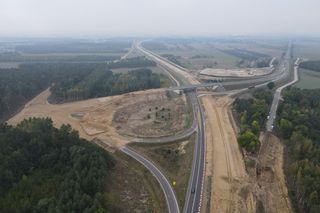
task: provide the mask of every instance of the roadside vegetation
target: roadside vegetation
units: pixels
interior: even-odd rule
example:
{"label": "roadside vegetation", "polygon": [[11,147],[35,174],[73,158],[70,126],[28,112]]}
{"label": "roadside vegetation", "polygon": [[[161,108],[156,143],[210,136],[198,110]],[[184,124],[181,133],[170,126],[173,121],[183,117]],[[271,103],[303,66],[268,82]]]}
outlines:
{"label": "roadside vegetation", "polygon": [[64,125],[59,129],[54,128],[51,119],[35,119],[24,120],[16,127],[12,127],[5,124],[1,124],[0,129],[0,198],[0,212],[102,212],[117,211],[111,199],[110,201],[104,191],[107,182],[105,181],[110,175],[110,170],[114,167],[115,161],[108,153],[83,139],[80,139],[78,133],[70,128],[68,125]]}
{"label": "roadside vegetation", "polygon": [[120,151],[117,151],[111,155],[113,155],[117,162],[114,168],[108,181],[107,190],[109,198],[110,196],[113,200],[113,203],[117,206],[118,210],[117,212],[131,212],[133,209],[138,212],[157,213],[167,212],[167,207],[164,194],[159,184],[155,178],[150,172],[147,168],[137,161],[125,154]]}
{"label": "roadside vegetation", "polygon": [[193,155],[194,137],[192,136],[191,138],[185,141],[167,144],[146,144],[136,143],[130,144],[130,146],[157,164],[164,172],[167,176],[176,192],[180,208],[182,211],[184,204],[185,198],[187,191],[188,187],[188,183],[191,171]]}
{"label": "roadside vegetation", "polygon": [[285,90],[283,94],[284,102],[280,105],[278,113],[279,115],[277,129],[284,140],[288,151],[287,159],[289,165],[286,171],[291,196],[297,212],[310,212],[315,213],[320,211],[320,143],[320,90],[303,90],[296,88],[290,88],[292,89]]}
{"label": "roadside vegetation", "polygon": [[258,89],[253,94],[253,98],[247,99],[243,99],[237,98],[234,103],[234,107],[236,111],[240,121],[240,133],[238,137],[238,141],[241,147],[245,148],[248,152],[256,152],[260,146],[259,136],[261,131],[264,127],[268,115],[269,109],[270,104],[271,106],[272,100],[272,93],[270,90]]}

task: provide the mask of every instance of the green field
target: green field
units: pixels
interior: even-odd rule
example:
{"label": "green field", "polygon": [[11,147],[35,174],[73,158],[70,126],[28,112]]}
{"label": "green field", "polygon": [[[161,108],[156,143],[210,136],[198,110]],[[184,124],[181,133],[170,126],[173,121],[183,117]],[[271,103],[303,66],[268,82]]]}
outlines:
{"label": "green field", "polygon": [[286,47],[287,43],[283,41],[282,42],[264,41],[253,41],[249,40],[240,42],[236,40],[224,41],[215,41],[207,40],[209,41],[197,40],[188,41],[182,40],[176,41],[155,41],[152,43],[146,44],[145,47],[161,55],[167,54],[172,55],[176,57],[179,64],[188,69],[193,70],[201,70],[205,68],[238,68],[238,62],[242,59],[240,58],[224,52],[224,50],[231,49],[242,49],[267,55],[271,57],[281,57]]}
{"label": "green field", "polygon": [[313,71],[309,70],[301,69],[300,68],[299,72],[300,79],[299,82],[294,86],[302,89],[315,89],[320,88],[320,73],[318,72]]}

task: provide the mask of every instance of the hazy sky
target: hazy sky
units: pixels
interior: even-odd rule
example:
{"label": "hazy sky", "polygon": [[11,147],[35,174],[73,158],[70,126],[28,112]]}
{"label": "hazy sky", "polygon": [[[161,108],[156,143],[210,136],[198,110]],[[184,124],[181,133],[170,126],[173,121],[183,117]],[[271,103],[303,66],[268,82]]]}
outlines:
{"label": "hazy sky", "polygon": [[274,34],[320,34],[320,0],[0,0],[0,36],[47,36],[51,37],[60,36],[138,36],[144,35],[167,36],[202,36],[236,34],[259,34],[263,33]]}

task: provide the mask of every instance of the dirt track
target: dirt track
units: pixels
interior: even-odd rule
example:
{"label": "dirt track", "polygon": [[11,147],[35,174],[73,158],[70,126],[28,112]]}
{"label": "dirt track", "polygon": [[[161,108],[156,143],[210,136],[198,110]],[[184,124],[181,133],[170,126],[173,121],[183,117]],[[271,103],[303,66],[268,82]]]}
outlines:
{"label": "dirt track", "polygon": [[283,170],[283,158],[284,146],[276,136],[270,134],[268,138],[268,143],[264,152],[261,153],[260,158],[260,171],[257,177],[257,182],[260,187],[260,199],[262,200],[267,213],[275,213],[279,212],[284,213],[288,213],[293,212],[292,209],[290,200],[288,195],[288,191],[285,180],[285,176]]}
{"label": "dirt track", "polygon": [[293,211],[289,199],[283,171],[283,146],[277,138],[271,134],[265,152],[261,153],[258,170],[254,167],[247,168],[246,171],[244,160],[237,142],[237,134],[229,105],[232,101],[226,97],[213,97],[207,96],[202,99],[206,114],[206,163],[205,186],[203,212],[225,212],[229,213],[238,212],[245,213],[250,212],[254,213],[263,211],[267,213],[289,213]]}
{"label": "dirt track", "polygon": [[247,178],[244,162],[237,142],[236,133],[233,128],[229,119],[228,110],[228,103],[231,101],[227,98],[221,98],[205,97],[202,99],[204,104],[207,120],[206,118],[207,148],[207,156],[206,179],[212,181],[209,181],[211,185],[206,187],[211,189],[206,199],[212,198],[206,202],[210,202],[210,212],[243,212],[246,207],[241,206],[240,198],[238,194],[242,184]]}
{"label": "dirt track", "polygon": [[132,104],[141,99],[145,99],[149,95],[161,94],[164,93],[164,89],[154,89],[152,90],[142,91],[121,95],[102,98],[91,99],[87,100],[57,105],[52,105],[47,102],[50,92],[49,90],[45,90],[25,105],[23,110],[12,118],[8,120],[9,124],[15,125],[24,119],[31,117],[50,117],[53,121],[55,127],[59,127],[63,124],[69,124],[78,131],[81,137],[91,140],[95,138],[100,139],[104,143],[111,147],[120,147],[129,142],[130,138],[119,135],[116,129],[112,124],[113,116],[116,111],[121,107]]}

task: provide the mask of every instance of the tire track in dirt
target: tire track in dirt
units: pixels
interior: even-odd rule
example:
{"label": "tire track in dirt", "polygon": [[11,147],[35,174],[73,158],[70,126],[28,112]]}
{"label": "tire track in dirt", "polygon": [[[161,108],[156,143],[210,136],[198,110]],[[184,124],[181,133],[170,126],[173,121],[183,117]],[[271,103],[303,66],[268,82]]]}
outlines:
{"label": "tire track in dirt", "polygon": [[[223,145],[224,147],[225,157],[227,165],[227,169],[228,181],[230,185],[232,184],[232,180],[230,167],[231,167],[228,150],[226,143],[225,134],[224,136],[225,132],[223,130],[219,114],[216,108],[214,108],[214,110],[218,123],[219,128],[219,132],[221,136]],[[229,194],[229,201],[228,199],[229,204],[227,206],[227,211],[228,213],[231,212],[232,201],[233,199],[232,194],[230,189]]]}
{"label": "tire track in dirt", "polygon": [[213,181],[206,183],[211,185],[206,187],[211,190],[208,193],[206,200],[206,212],[251,212],[246,206],[246,202],[240,195],[242,187],[247,186],[247,175],[244,164],[243,157],[239,148],[237,140],[236,131],[232,125],[229,110],[231,98],[223,97],[211,97],[207,96],[202,99],[205,107],[207,118],[206,117],[207,127],[207,145],[212,148],[212,152],[207,152],[207,160],[208,166],[211,170],[207,172],[207,180]]}

